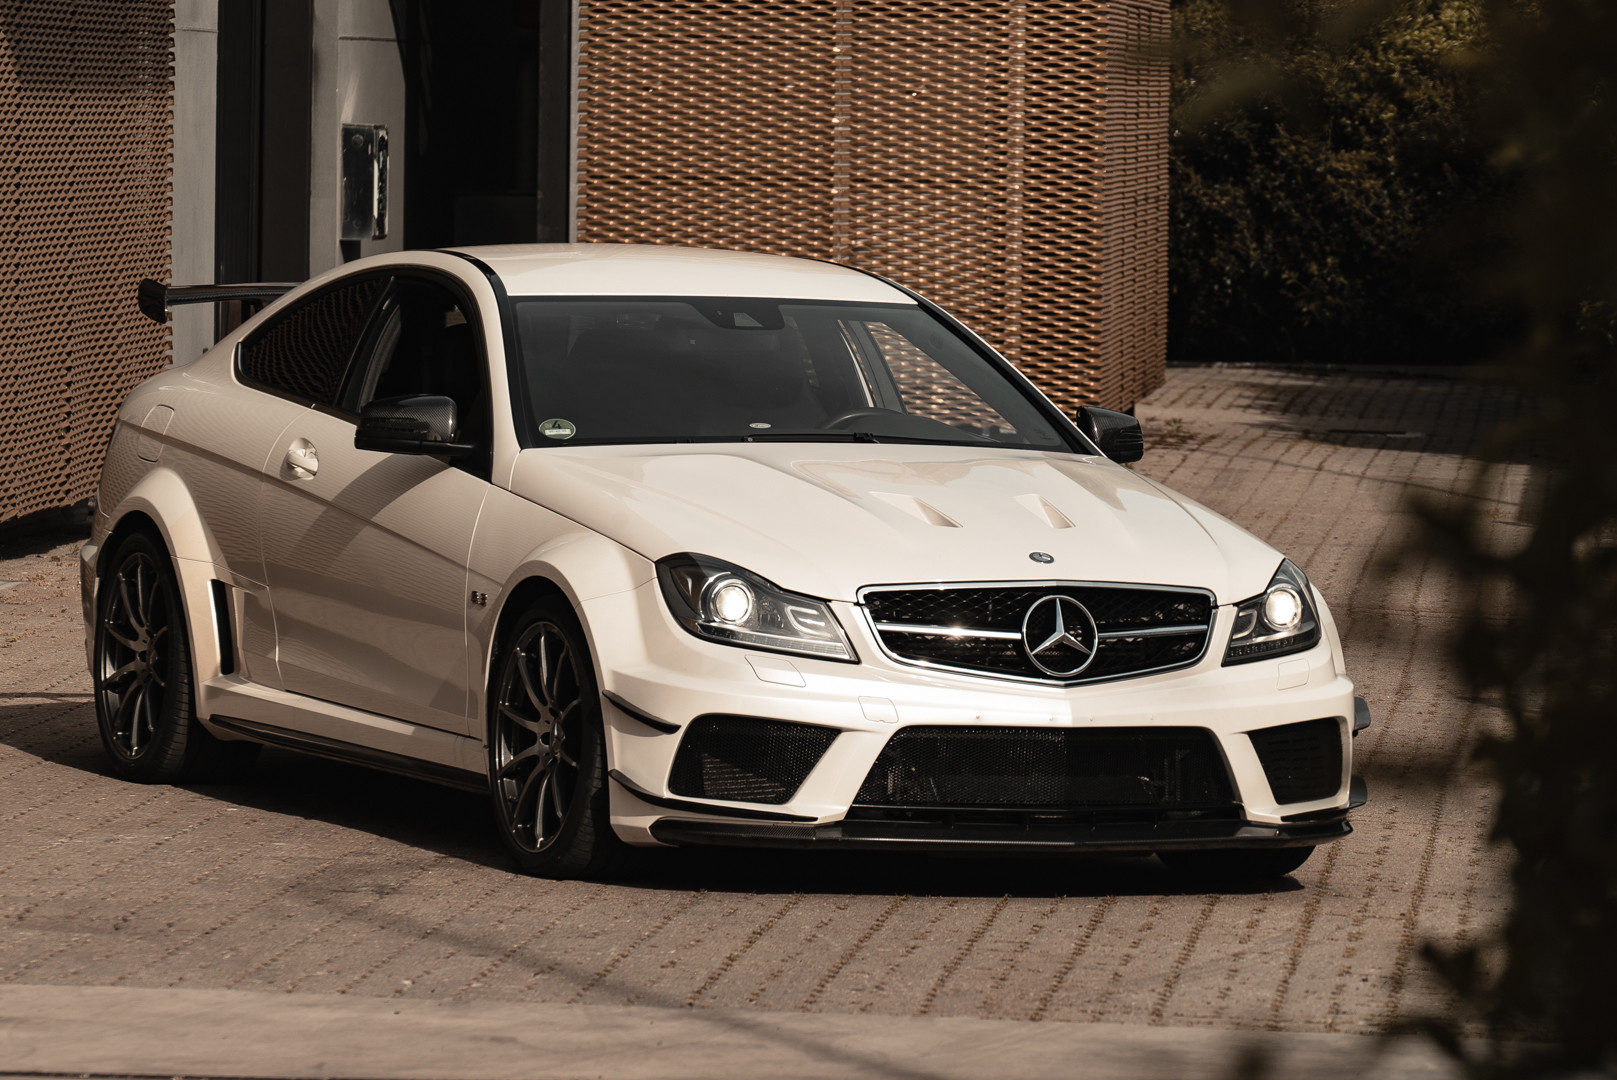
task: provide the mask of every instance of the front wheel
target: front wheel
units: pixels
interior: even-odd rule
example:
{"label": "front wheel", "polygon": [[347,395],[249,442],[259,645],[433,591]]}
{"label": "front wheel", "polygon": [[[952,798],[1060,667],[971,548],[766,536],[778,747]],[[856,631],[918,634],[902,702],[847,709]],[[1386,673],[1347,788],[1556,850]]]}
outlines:
{"label": "front wheel", "polygon": [[1158,852],[1159,858],[1176,874],[1198,881],[1221,882],[1253,882],[1282,877],[1298,869],[1313,853],[1313,847],[1301,847],[1212,850],[1183,850]]}
{"label": "front wheel", "polygon": [[569,607],[557,599],[535,602],[511,623],[497,656],[491,688],[489,730],[489,772],[496,822],[503,842],[524,872],[554,878],[588,877],[603,871],[621,846],[610,827],[603,728],[598,687],[583,634]]}

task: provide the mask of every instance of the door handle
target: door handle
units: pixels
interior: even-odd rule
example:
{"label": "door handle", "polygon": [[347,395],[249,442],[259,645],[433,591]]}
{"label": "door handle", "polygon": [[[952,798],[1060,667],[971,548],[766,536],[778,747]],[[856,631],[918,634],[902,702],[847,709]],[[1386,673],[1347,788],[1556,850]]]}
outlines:
{"label": "door handle", "polygon": [[284,459],[294,479],[310,479],[317,473],[319,465],[317,450],[314,445],[305,439],[299,438],[291,444]]}

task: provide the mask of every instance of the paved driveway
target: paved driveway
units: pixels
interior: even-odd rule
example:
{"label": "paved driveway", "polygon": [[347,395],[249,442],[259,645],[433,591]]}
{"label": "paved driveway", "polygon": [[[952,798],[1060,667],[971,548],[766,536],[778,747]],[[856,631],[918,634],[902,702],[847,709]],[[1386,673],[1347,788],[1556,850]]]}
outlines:
{"label": "paved driveway", "polygon": [[[177,788],[125,785],[106,776],[95,731],[78,614],[74,540],[50,537],[0,557],[0,990],[30,986],[270,991],[461,1003],[685,1007],[772,1012],[1359,1033],[1446,1006],[1418,955],[1421,943],[1476,940],[1505,912],[1504,856],[1485,842],[1494,796],[1467,761],[1470,741],[1498,715],[1466,697],[1442,659],[1466,587],[1419,558],[1386,572],[1410,525],[1400,503],[1410,489],[1447,499],[1465,489],[1482,432],[1506,407],[1495,395],[1448,378],[1181,368],[1140,408],[1149,450],[1140,468],[1269,539],[1303,567],[1332,602],[1353,674],[1376,719],[1356,747],[1372,800],[1355,818],[1356,835],[1322,850],[1282,887],[1213,895],[1183,891],[1154,859],[1106,858],[1074,862],[703,852],[655,853],[627,879],[605,884],[535,881],[509,872],[479,797],[273,751],[239,784]],[[1527,468],[1513,465],[1484,494],[1501,543],[1516,538]]]}

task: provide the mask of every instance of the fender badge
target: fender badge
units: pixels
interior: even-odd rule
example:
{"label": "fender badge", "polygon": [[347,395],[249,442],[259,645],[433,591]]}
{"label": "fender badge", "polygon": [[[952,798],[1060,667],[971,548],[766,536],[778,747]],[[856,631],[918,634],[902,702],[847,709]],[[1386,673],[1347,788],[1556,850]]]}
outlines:
{"label": "fender badge", "polygon": [[1029,558],[1036,563],[1045,564],[1050,564],[1054,562],[1053,556],[1047,553],[1040,551],[1035,551],[1030,553]]}

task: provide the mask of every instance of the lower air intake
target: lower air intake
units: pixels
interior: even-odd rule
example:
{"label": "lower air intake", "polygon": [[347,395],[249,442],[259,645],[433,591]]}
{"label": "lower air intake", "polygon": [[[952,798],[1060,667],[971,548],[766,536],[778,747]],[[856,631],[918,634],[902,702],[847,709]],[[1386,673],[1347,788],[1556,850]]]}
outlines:
{"label": "lower air intake", "polygon": [[838,730],[819,726],[741,716],[707,715],[696,718],[686,729],[670,772],[671,793],[686,797],[783,805],[790,800],[837,736]]}
{"label": "lower air intake", "polygon": [[1233,789],[1212,733],[1199,728],[1034,729],[918,726],[901,729],[889,740],[857,794],[856,805],[889,808],[996,808],[1021,810],[1136,808],[1158,810],[1221,808],[1234,804]]}
{"label": "lower air intake", "polygon": [[1334,718],[1322,718],[1250,732],[1249,736],[1257,753],[1277,803],[1296,803],[1332,797],[1342,788],[1343,741],[1340,722]]}

